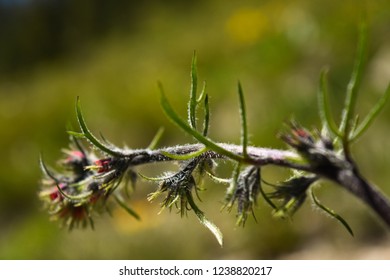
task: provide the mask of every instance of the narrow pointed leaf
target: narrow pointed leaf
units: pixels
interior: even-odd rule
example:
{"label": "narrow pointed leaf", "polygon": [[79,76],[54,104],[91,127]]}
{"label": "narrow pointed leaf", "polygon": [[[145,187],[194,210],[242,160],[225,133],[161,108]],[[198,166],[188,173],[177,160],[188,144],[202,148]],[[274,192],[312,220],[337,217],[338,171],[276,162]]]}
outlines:
{"label": "narrow pointed leaf", "polygon": [[115,200],[123,209],[137,220],[139,220],[141,219],[139,215],[131,208],[126,204],[120,196],[116,195],[114,195]]}
{"label": "narrow pointed leaf", "polygon": [[240,111],[241,127],[241,144],[243,148],[243,157],[246,158],[248,157],[247,150],[248,142],[248,138],[247,123],[246,112],[245,101],[243,92],[242,87],[240,82],[238,82],[238,90]]}
{"label": "narrow pointed leaf", "polygon": [[145,175],[141,174],[143,173],[138,173],[139,176],[144,179],[150,181],[163,181],[170,178],[174,176],[174,174],[172,175],[167,176],[163,177],[149,177]]}
{"label": "narrow pointed leaf", "polygon": [[352,142],[352,138],[353,138],[356,132],[357,126],[358,128],[359,120],[359,115],[355,115],[355,117],[352,123],[350,133],[351,137],[350,135],[349,141]]}
{"label": "narrow pointed leaf", "polygon": [[115,200],[119,205],[121,207],[129,214],[134,217],[137,221],[141,220],[141,217],[123,201],[123,199],[117,195],[114,195]]}
{"label": "narrow pointed leaf", "polygon": [[355,132],[353,136],[349,141],[353,141],[357,139],[369,128],[371,124],[381,111],[388,100],[390,96],[390,85],[389,85],[386,91],[378,101],[359,126],[357,127]]}
{"label": "narrow pointed leaf", "polygon": [[71,135],[71,137],[70,137],[72,142],[73,142],[79,151],[86,157],[86,152],[83,146],[79,141],[78,138]]}
{"label": "narrow pointed leaf", "polygon": [[328,95],[327,82],[327,71],[323,70],[321,73],[320,80],[320,85],[318,93],[319,114],[321,119],[322,125],[335,135],[337,136],[341,136],[336,124],[335,123],[332,116],[329,103]]}
{"label": "narrow pointed leaf", "polygon": [[77,97],[76,108],[77,117],[81,130],[85,137],[86,138],[96,147],[102,151],[110,155],[115,156],[121,156],[121,153],[113,150],[109,147],[98,140],[90,131],[87,126],[84,118],[82,113],[80,101],[79,97]]}
{"label": "narrow pointed leaf", "polygon": [[347,222],[338,214],[334,211],[335,210],[330,209],[319,202],[319,201],[314,194],[314,192],[315,191],[311,190],[311,195],[313,200],[316,205],[317,206],[328,214],[332,217],[338,220],[345,228],[349,233],[352,236],[354,236],[353,232],[351,228]]}
{"label": "narrow pointed leaf", "polygon": [[239,162],[237,162],[233,170],[231,179],[229,187],[227,188],[225,198],[226,202],[223,206],[222,209],[225,209],[227,206],[229,211],[230,211],[232,206],[233,206],[234,201],[232,201],[232,198],[237,188],[237,185],[239,176],[241,169],[241,163]]}
{"label": "narrow pointed leaf", "polygon": [[82,200],[91,196],[92,192],[93,191],[88,191],[79,195],[71,195],[67,194],[62,190],[58,184],[56,184],[56,186],[58,190],[61,194],[62,195],[66,198],[74,202],[78,202]]}
{"label": "narrow pointed leaf", "polygon": [[197,105],[199,105],[202,101],[206,94],[206,90],[207,84],[205,80],[203,83],[203,86],[200,94],[197,100]]}
{"label": "narrow pointed leaf", "polygon": [[187,133],[191,135],[200,142],[210,149],[227,157],[239,161],[244,161],[244,158],[241,156],[233,153],[225,149],[217,144],[194,129],[190,126],[179,116],[177,114],[172,108],[164,94],[163,89],[161,84],[159,83],[161,94],[161,100],[160,98],[161,105],[165,113],[172,122],[174,123]]}
{"label": "narrow pointed leaf", "polygon": [[161,151],[161,155],[162,154],[167,157],[177,160],[188,160],[193,158],[199,156],[208,150],[208,148],[206,147],[203,148],[195,152],[187,154],[182,154],[184,155],[179,154],[175,154],[169,153],[165,151]]}
{"label": "narrow pointed leaf", "polygon": [[359,88],[361,81],[364,65],[367,46],[367,27],[364,22],[361,26],[359,34],[359,40],[357,54],[352,74],[347,88],[347,92],[339,130],[343,134],[344,140],[345,145],[348,141],[349,136],[350,138],[351,121],[354,116],[355,107]]}
{"label": "narrow pointed leaf", "polygon": [[191,70],[191,83],[190,96],[190,100],[188,106],[188,117],[189,123],[192,128],[196,129],[196,116],[197,96],[197,61],[196,52],[194,51],[192,59]]}
{"label": "narrow pointed leaf", "polygon": [[156,148],[158,144],[161,139],[164,132],[164,128],[162,127],[159,128],[159,129],[152,140],[148,147],[148,149],[152,150]]}
{"label": "narrow pointed leaf", "polygon": [[278,208],[277,207],[267,195],[264,191],[263,186],[262,188],[262,184],[261,183],[259,189],[261,194],[264,199],[274,210]]}
{"label": "narrow pointed leaf", "polygon": [[113,144],[109,142],[105,136],[104,136],[102,132],[99,132],[100,137],[104,144],[107,145],[108,148],[110,146],[113,147]]}
{"label": "narrow pointed leaf", "polygon": [[221,247],[223,246],[223,235],[219,228],[213,223],[209,220],[206,217],[202,211],[198,208],[193,199],[192,195],[189,191],[187,194],[187,198],[188,202],[195,213],[200,223],[210,230],[210,232],[214,235]]}
{"label": "narrow pointed leaf", "polygon": [[42,154],[41,156],[40,154],[39,162],[40,168],[43,173],[48,177],[55,181],[58,185],[59,181],[52,173],[45,164],[43,158]]}
{"label": "narrow pointed leaf", "polygon": [[75,137],[76,138],[85,138],[85,137],[84,133],[77,132],[73,131],[67,131],[67,133],[71,136]]}
{"label": "narrow pointed leaf", "polygon": [[206,172],[206,173],[211,179],[217,183],[225,184],[229,184],[231,183],[231,179],[229,178],[230,179],[222,178],[218,177],[207,171]]}
{"label": "narrow pointed leaf", "polygon": [[203,136],[207,137],[209,127],[209,123],[210,115],[209,110],[208,95],[206,94],[204,101],[204,117],[203,132]]}

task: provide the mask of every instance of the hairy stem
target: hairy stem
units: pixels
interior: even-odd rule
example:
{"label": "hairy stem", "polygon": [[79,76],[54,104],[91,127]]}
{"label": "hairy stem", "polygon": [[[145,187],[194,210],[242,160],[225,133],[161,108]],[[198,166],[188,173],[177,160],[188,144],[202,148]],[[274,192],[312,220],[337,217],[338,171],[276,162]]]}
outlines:
{"label": "hairy stem", "polygon": [[368,182],[360,173],[356,167],[355,164],[351,163],[351,169],[340,170],[335,178],[330,178],[349,191],[357,197],[364,201],[373,211],[377,213],[386,224],[388,226],[390,226],[390,202],[388,198],[374,185]]}
{"label": "hairy stem", "polygon": [[[341,157],[334,153],[325,154],[326,165],[319,165],[311,163],[305,163],[301,156],[297,153],[293,151],[255,147],[248,147],[247,150],[249,164],[258,166],[271,165],[295,169],[312,173],[335,182],[363,201],[390,227],[390,202],[386,196],[379,191],[377,187],[367,181],[358,171],[355,164],[349,159]],[[187,144],[177,146],[164,148],[153,150],[135,150],[123,151],[123,156],[129,160],[129,166],[133,166],[159,162],[173,161],[174,159],[163,154],[165,153],[183,155],[190,154],[205,148],[203,144]],[[218,145],[231,152],[238,155],[242,155],[242,146],[239,145],[219,143]],[[211,150],[208,150],[199,156],[210,159],[228,159],[222,155]]]}
{"label": "hairy stem", "polygon": [[[295,163],[303,160],[297,153],[292,151],[255,147],[248,147],[247,151],[248,155],[248,159],[246,159],[244,163],[261,166],[269,164],[304,170],[308,170],[309,166],[302,164]],[[193,153],[205,148],[204,144],[187,144],[185,145],[181,145],[153,150],[135,150],[123,151],[123,157],[127,157],[131,160],[130,165],[140,165],[155,162],[171,161],[176,159],[166,155],[166,154],[185,155]],[[243,150],[241,145],[218,143],[219,146],[237,155],[241,156]],[[210,159],[228,159],[227,157],[212,150],[208,150],[200,156]]]}

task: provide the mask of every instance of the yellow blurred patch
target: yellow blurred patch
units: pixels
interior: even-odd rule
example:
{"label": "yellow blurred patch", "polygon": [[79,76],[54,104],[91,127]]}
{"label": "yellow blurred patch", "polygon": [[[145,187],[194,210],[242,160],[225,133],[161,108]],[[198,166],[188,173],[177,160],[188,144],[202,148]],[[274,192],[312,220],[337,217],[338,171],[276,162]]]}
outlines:
{"label": "yellow blurred patch", "polygon": [[160,209],[157,203],[154,205],[149,202],[145,200],[141,200],[137,201],[134,201],[130,204],[131,208],[137,212],[141,216],[141,220],[137,220],[120,207],[115,207],[112,214],[113,216],[113,222],[115,227],[117,231],[124,233],[133,233],[146,230],[157,227],[163,223],[165,219],[163,215],[158,215]]}
{"label": "yellow blurred patch", "polygon": [[246,45],[251,44],[259,40],[262,36],[269,28],[269,19],[265,13],[260,9],[255,9],[245,8],[239,10],[231,16],[228,20],[226,24],[226,29],[228,34],[234,42]]}

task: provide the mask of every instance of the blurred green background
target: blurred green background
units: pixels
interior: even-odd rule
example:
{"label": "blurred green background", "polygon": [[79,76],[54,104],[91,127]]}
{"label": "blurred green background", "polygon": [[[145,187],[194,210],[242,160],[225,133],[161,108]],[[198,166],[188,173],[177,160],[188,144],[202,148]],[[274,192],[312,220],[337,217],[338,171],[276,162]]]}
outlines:
{"label": "blurred green background", "polygon": [[[95,231],[88,229],[69,232],[50,221],[37,198],[41,174],[38,165],[39,153],[43,153],[47,164],[54,166],[68,142],[66,128],[69,123],[76,125],[74,106],[76,96],[80,96],[87,121],[94,132],[101,132],[114,143],[135,148],[146,147],[159,127],[164,126],[166,130],[161,145],[173,145],[193,141],[167,120],[160,107],[157,81],[161,81],[172,104],[184,117],[189,89],[189,71],[193,49],[198,52],[199,80],[207,80],[211,111],[211,137],[219,141],[239,143],[239,120],[236,90],[238,79],[242,83],[246,97],[251,144],[279,148],[286,147],[275,136],[285,121],[292,117],[309,127],[318,126],[316,95],[320,70],[327,66],[330,70],[330,85],[335,112],[340,108],[353,63],[357,42],[358,26],[364,13],[369,24],[369,57],[359,103],[359,111],[364,115],[384,91],[390,79],[390,1],[359,1],[280,0],[266,1],[152,1],[0,0],[0,144],[2,151],[0,174],[0,259],[312,259],[343,259],[390,258],[390,238],[388,230],[362,203],[335,185],[325,183],[316,192],[322,202],[342,214],[356,232],[352,239],[341,225],[311,208],[310,201],[296,213],[292,222],[272,219],[271,210],[262,200],[256,210],[257,224],[251,217],[244,229],[235,227],[235,214],[220,210],[224,188],[207,180],[200,205],[210,219],[220,227],[225,237],[225,246],[221,249],[214,238],[196,219],[191,212],[187,219],[166,211],[158,215],[160,205],[146,201],[146,195],[156,189],[152,184],[140,182],[131,204],[143,219],[139,223],[120,209],[113,209],[113,218],[106,214],[95,220]],[[382,188],[383,192],[390,196],[390,133],[389,126],[390,108],[388,104],[371,129],[354,147],[355,157],[364,175]],[[263,176],[268,181],[275,182],[290,175],[286,170],[265,167]],[[149,174],[172,166],[141,168]]]}

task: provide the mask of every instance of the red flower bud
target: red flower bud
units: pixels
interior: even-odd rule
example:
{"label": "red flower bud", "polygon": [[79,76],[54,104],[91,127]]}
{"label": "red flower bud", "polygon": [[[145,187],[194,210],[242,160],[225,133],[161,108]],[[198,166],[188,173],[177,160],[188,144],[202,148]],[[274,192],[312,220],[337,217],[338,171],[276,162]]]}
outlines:
{"label": "red flower bud", "polygon": [[98,168],[99,167],[97,171],[98,173],[102,173],[107,172],[110,170],[112,159],[110,158],[106,158],[108,159],[103,159],[95,161],[95,164]]}
{"label": "red flower bud", "polygon": [[[62,200],[63,196],[62,195],[58,189],[58,187],[56,186],[51,188],[53,189],[52,190],[49,195],[50,199],[53,201],[59,198],[60,199]],[[61,189],[62,191],[66,186],[66,184],[60,183],[59,186]]]}

